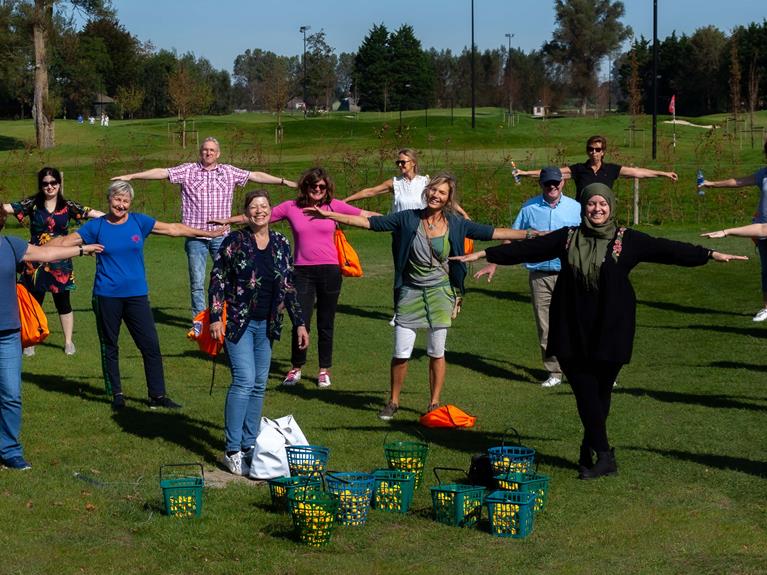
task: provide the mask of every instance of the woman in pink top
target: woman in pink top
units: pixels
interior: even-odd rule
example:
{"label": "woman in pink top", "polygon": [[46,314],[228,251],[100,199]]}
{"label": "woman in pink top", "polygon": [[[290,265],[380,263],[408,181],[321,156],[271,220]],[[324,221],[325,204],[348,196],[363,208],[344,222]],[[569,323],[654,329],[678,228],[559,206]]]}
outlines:
{"label": "woman in pink top", "polygon": [[[311,331],[311,315],[316,303],[317,311],[317,335],[319,364],[318,387],[323,388],[331,386],[330,370],[332,362],[334,322],[337,304],[341,289],[342,280],[334,238],[336,224],[333,220],[313,218],[304,214],[302,209],[316,205],[321,209],[346,214],[368,216],[377,215],[332,198],[336,187],[324,168],[315,167],[303,173],[298,183],[298,197],[294,200],[285,201],[272,209],[271,222],[287,220],[291,227],[293,235],[295,269],[294,280],[299,304],[303,312],[307,330]],[[302,368],[306,361],[306,349],[300,349],[296,329],[293,329],[291,367],[282,384],[290,387],[300,381]]]}

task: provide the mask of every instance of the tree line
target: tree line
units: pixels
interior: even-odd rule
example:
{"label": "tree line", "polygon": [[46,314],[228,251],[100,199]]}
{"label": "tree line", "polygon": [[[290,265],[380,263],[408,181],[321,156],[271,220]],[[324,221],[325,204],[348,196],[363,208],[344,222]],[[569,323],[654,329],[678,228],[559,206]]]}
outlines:
{"label": "tree line", "polygon": [[[232,75],[215,67],[204,57],[156,49],[151,43],[142,43],[122,25],[108,0],[0,0],[0,38],[7,52],[0,64],[0,117],[9,118],[33,117],[53,122],[53,118],[92,114],[97,93],[113,98],[109,113],[124,118],[176,116],[182,119],[195,114],[225,114],[237,109],[283,111],[290,102],[303,101],[310,110],[329,110],[335,101],[349,97],[366,111],[387,111],[471,105],[472,51],[424,49],[410,24],[391,31],[382,24],[373,25],[355,53],[336,53],[323,30],[306,36],[306,53],[286,57],[258,47],[235,56]],[[528,111],[535,105],[545,105],[550,111],[616,108],[637,114],[652,111],[652,45],[646,38],[632,39],[631,29],[622,24],[623,2],[611,0],[555,0],[557,26],[550,41],[529,52],[503,46],[474,53],[476,105]],[[761,109],[767,87],[767,20],[734,28],[729,35],[711,25],[697,30],[690,36],[673,34],[660,42],[658,78],[660,103],[676,94],[678,115]],[[597,76],[606,59],[609,81]],[[87,23],[78,27],[73,17],[77,10]],[[620,49],[630,39],[627,50]]]}

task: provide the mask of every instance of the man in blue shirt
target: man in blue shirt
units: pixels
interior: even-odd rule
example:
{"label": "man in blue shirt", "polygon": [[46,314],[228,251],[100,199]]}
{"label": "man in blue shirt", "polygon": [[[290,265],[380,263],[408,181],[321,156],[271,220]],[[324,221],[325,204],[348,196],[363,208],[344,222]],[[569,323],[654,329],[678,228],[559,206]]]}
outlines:
{"label": "man in blue shirt", "polygon": [[[567,226],[578,226],[581,220],[581,208],[578,202],[562,194],[564,182],[561,170],[553,166],[540,169],[539,183],[542,193],[524,203],[511,228],[544,231],[552,231]],[[529,272],[529,283],[544,367],[548,373],[548,377],[541,385],[546,388],[558,385],[562,382],[562,372],[556,357],[546,355],[549,321],[549,305],[561,266],[559,259],[554,259],[545,262],[525,264]],[[489,264],[474,276],[479,277],[487,274],[490,282],[495,272],[496,264]]]}

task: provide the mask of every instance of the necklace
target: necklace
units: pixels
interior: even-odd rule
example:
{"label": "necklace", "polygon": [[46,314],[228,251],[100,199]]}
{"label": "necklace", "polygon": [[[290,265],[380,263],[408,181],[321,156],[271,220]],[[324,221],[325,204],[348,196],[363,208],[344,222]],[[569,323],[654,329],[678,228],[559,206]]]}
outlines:
{"label": "necklace", "polygon": [[435,217],[430,223],[427,217],[426,222],[426,223],[429,230],[433,230],[437,227],[437,223],[435,222],[436,216]]}

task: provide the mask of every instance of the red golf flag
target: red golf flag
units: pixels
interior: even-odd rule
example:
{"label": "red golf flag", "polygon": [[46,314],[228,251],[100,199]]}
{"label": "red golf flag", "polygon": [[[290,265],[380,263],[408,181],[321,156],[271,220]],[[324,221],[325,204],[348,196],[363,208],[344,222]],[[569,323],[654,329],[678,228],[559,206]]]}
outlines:
{"label": "red golf flag", "polygon": [[670,102],[669,101],[668,111],[670,114],[675,115],[675,95],[672,95]]}

